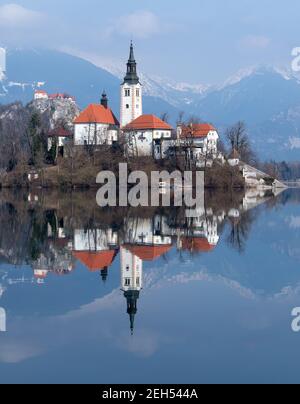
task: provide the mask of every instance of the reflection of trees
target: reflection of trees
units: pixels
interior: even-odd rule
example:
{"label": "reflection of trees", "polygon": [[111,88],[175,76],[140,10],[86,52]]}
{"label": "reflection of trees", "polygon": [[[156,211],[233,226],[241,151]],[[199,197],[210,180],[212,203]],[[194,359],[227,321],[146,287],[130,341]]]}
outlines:
{"label": "reflection of trees", "polygon": [[29,232],[30,234],[30,224],[28,220],[28,217],[25,212],[18,212],[11,203],[4,203],[0,205],[0,221],[1,225],[0,240],[0,244],[1,254],[13,264],[22,264],[25,260],[27,255]]}
{"label": "reflection of trees", "polygon": [[19,265],[25,262],[30,262],[38,258],[44,247],[44,245],[47,235],[47,221],[44,212],[41,210],[26,209],[25,205],[21,206],[20,205],[18,210],[13,204],[9,202],[0,204],[0,221],[1,225],[0,238],[0,250],[2,255],[12,264]]}
{"label": "reflection of trees", "polygon": [[29,259],[34,261],[38,259],[42,251],[42,248],[47,236],[47,223],[43,214],[39,214],[39,212],[35,211],[31,211],[30,214],[31,221],[29,241],[29,250],[28,248],[29,255]]}
{"label": "reflection of trees", "polygon": [[257,217],[254,211],[247,211],[242,214],[239,219],[232,219],[230,222],[231,228],[229,234],[227,238],[227,243],[237,251],[242,254],[245,250],[246,243],[249,237],[252,226]]}

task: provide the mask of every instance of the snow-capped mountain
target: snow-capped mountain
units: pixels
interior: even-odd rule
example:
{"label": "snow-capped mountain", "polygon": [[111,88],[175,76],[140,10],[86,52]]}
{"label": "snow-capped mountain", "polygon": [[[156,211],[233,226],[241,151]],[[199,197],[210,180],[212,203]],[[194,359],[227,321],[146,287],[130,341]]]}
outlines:
{"label": "snow-capped mountain", "polygon": [[[152,97],[161,98],[171,105],[182,110],[183,105],[188,106],[206,94],[213,86],[201,84],[179,83],[169,79],[157,76],[152,76],[139,71],[140,80],[143,86],[144,95]],[[116,76],[121,81],[124,77],[124,69],[115,66],[104,64],[100,67]]]}
{"label": "snow-capped mountain", "polygon": [[[192,115],[213,123],[219,130],[221,136],[225,128],[239,120],[244,120],[248,126],[250,137],[261,158],[273,158],[279,160],[288,160],[299,159],[300,143],[300,79],[290,71],[271,67],[255,66],[240,71],[219,86],[197,84],[177,83],[165,78],[150,76],[139,71],[140,78],[144,86],[144,113],[153,113],[159,116],[163,113],[168,113],[170,123],[174,125],[180,111],[184,111],[187,117]],[[0,83],[0,104],[7,104],[17,100],[27,103],[32,100],[35,88],[42,88],[50,93],[65,92],[75,96],[78,104],[82,108],[92,102],[99,102],[103,88],[107,92],[110,105],[117,115],[119,110],[120,83],[125,73],[123,68],[106,66],[99,67],[83,59],[59,52],[46,50],[9,50],[7,56],[7,73]]]}
{"label": "snow-capped mountain", "polygon": [[289,80],[297,78],[297,75],[293,71],[289,69],[271,66],[261,65],[255,65],[247,68],[241,69],[233,75],[228,78],[224,83],[216,88],[220,90],[227,87],[232,85],[237,84],[247,77],[254,75],[262,75],[268,73],[277,73],[282,76],[285,80]]}

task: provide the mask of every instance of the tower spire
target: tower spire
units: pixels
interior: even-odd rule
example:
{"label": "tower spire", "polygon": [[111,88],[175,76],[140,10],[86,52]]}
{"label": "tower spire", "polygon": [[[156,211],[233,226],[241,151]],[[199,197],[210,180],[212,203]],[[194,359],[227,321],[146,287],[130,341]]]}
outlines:
{"label": "tower spire", "polygon": [[124,293],[124,295],[127,301],[127,313],[129,316],[130,321],[130,325],[131,335],[135,334],[134,333],[134,326],[135,316],[137,312],[137,301],[139,298],[139,291],[135,290],[129,290]]}
{"label": "tower spire", "polygon": [[137,64],[135,60],[133,43],[131,40],[129,58],[127,64],[127,71],[126,75],[124,79],[124,83],[131,84],[138,84],[139,82],[139,78],[137,74]]}
{"label": "tower spire", "polygon": [[131,62],[135,63],[134,50],[133,45],[133,41],[131,40],[130,50],[129,61],[130,62]]}
{"label": "tower spire", "polygon": [[103,90],[101,101],[101,105],[105,107],[107,110],[108,106],[108,100],[107,95],[105,90]]}

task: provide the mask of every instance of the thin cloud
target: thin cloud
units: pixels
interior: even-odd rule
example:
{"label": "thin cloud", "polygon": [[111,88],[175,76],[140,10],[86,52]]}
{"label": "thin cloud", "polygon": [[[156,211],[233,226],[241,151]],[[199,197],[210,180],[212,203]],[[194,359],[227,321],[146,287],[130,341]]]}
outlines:
{"label": "thin cloud", "polygon": [[41,22],[45,15],[39,12],[28,9],[16,4],[10,3],[12,4],[6,4],[0,7],[0,24],[2,28],[19,28],[30,27],[32,23]]}
{"label": "thin cloud", "polygon": [[270,45],[271,41],[271,39],[265,36],[253,35],[249,35],[245,37],[240,41],[240,46],[248,48],[257,49],[265,49]]}
{"label": "thin cloud", "polygon": [[157,34],[161,33],[161,26],[159,18],[153,13],[149,11],[143,10],[141,11],[137,11],[131,14],[125,15],[118,18],[107,28],[106,32],[106,36],[111,36],[117,34],[124,36],[133,36],[136,38],[141,38],[145,39]]}

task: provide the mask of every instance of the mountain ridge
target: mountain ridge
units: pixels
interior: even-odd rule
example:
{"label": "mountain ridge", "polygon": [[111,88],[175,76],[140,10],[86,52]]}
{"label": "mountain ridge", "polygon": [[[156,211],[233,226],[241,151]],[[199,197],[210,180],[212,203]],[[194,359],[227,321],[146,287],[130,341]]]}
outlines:
{"label": "mountain ridge", "polygon": [[[138,72],[144,85],[144,113],[153,113],[159,116],[163,113],[168,113],[170,123],[174,125],[180,111],[185,112],[186,116],[197,116],[203,120],[214,124],[222,135],[227,127],[239,120],[244,120],[249,130],[250,139],[262,159],[292,160],[299,159],[300,143],[300,79],[290,71],[268,66],[253,66],[238,72],[219,86],[201,84],[175,83],[171,80],[146,75],[142,72]],[[120,84],[125,72],[118,68],[114,68],[114,73],[83,59],[61,52],[50,50],[19,50],[8,50],[7,61],[7,77],[0,82],[0,103],[7,104],[18,100],[27,103],[32,100],[35,89],[42,88],[51,93],[66,92],[76,97],[78,105],[82,108],[92,102],[99,102],[102,90],[106,90],[111,108],[119,115],[119,104]]]}

